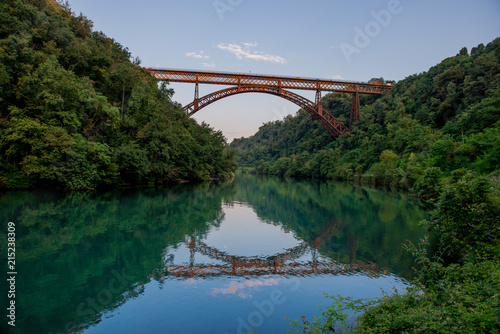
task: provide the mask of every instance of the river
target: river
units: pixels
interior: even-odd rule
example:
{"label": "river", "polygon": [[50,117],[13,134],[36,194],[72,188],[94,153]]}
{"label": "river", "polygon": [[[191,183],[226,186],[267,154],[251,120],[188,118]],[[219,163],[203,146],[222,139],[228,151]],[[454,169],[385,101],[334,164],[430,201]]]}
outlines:
{"label": "river", "polygon": [[[371,298],[393,290],[404,291],[408,285],[413,259],[401,246],[409,240],[415,242],[425,234],[418,222],[426,218],[426,212],[419,202],[402,193],[389,192],[347,183],[285,180],[279,178],[238,175],[232,182],[195,185],[184,184],[172,187],[123,189],[103,192],[92,191],[63,194],[49,191],[9,192],[0,196],[2,222],[14,221],[16,228],[16,328],[2,322],[2,329],[14,333],[245,333],[252,329],[260,333],[286,333],[290,319],[311,318],[322,313],[317,305],[328,306],[330,301],[323,294]],[[2,242],[2,261],[6,260],[6,243]],[[7,291],[6,281],[2,280],[2,291]],[[7,238],[5,228],[0,237]]]}

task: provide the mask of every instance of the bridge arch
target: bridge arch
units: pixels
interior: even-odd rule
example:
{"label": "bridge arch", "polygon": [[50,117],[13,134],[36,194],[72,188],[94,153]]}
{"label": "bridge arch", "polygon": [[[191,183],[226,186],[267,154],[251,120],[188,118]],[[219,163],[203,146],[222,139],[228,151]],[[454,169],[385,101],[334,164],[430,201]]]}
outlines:
{"label": "bridge arch", "polygon": [[191,116],[203,108],[217,101],[230,96],[245,93],[262,93],[269,94],[283,98],[299,106],[320,122],[329,132],[332,136],[337,137],[349,131],[349,128],[328,112],[323,110],[320,104],[316,104],[306,98],[287,90],[281,89],[277,87],[253,86],[244,86],[242,85],[220,90],[206,95],[200,98],[196,98],[193,102],[185,106],[184,109],[187,115]]}
{"label": "bridge arch", "polygon": [[[146,68],[152,75],[159,80],[177,82],[195,83],[195,94],[194,101],[188,105],[184,109],[189,116],[208,105],[223,98],[237,94],[250,92],[272,94],[288,100],[298,105],[320,122],[330,133],[334,138],[350,131],[351,124],[358,119],[360,110],[359,94],[365,94],[380,95],[392,88],[392,84],[385,84],[381,82],[360,82],[324,79],[318,79],[284,76],[203,71],[172,69]],[[323,110],[321,103],[321,91],[350,93],[353,97],[349,127],[345,125],[329,113]],[[223,89],[199,98],[198,84],[228,85],[232,88]],[[286,89],[316,91],[316,99],[314,103],[303,97]]]}

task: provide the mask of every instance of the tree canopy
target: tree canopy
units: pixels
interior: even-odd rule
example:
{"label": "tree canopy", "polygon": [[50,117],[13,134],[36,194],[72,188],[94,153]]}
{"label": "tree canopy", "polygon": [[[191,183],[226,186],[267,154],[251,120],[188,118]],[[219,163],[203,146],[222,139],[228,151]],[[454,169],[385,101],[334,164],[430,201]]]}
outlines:
{"label": "tree canopy", "polygon": [[0,3],[0,157],[0,188],[27,188],[35,186],[54,186],[72,189],[85,189],[108,185],[169,182],[177,180],[204,180],[227,177],[235,171],[234,153],[227,145],[222,133],[214,130],[206,124],[198,124],[183,114],[179,104],[172,101],[173,91],[164,84],[159,86],[157,80],[139,66],[141,60],[132,57],[128,49],[102,33],[92,30],[92,22],[82,15],[76,16],[67,5],[53,0],[7,0]]}

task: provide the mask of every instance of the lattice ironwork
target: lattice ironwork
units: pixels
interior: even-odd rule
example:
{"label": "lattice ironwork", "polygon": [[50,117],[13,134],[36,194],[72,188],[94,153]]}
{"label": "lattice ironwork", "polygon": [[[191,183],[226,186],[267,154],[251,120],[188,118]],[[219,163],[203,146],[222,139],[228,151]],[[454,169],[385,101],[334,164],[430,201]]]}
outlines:
{"label": "lattice ironwork", "polygon": [[198,107],[196,107],[194,101],[183,108],[189,116],[191,116],[201,109],[214,102],[226,97],[238,94],[251,92],[258,93],[264,93],[279,96],[288,100],[296,104],[314,117],[335,137],[341,135],[350,129],[329,113],[322,110],[322,109],[318,111],[318,105],[299,95],[292,92],[274,87],[237,86],[239,87],[232,87],[214,92],[203,97],[198,100]]}
{"label": "lattice ironwork", "polygon": [[[158,79],[167,81],[195,83],[195,97],[193,102],[184,107],[185,112],[190,116],[209,104],[226,97],[237,94],[251,92],[272,94],[286,99],[298,105],[314,117],[335,137],[341,135],[351,129],[328,112],[324,111],[321,105],[321,91],[353,93],[353,102],[350,119],[350,125],[359,118],[360,107],[359,102],[359,94],[375,94],[379,95],[392,88],[390,84],[368,83],[321,79],[315,79],[295,77],[247,74],[201,71],[164,69],[148,68],[152,75]],[[208,84],[229,85],[234,87],[223,89],[200,98],[197,93],[199,83]],[[299,95],[291,92],[287,89],[308,90],[316,90],[316,104]]]}
{"label": "lattice ironwork", "polygon": [[147,68],[151,72],[153,76],[160,80],[166,80],[174,82],[188,82],[193,83],[197,82],[205,84],[236,85],[246,85],[267,86],[280,87],[284,89],[314,90],[353,93],[357,92],[363,94],[381,94],[386,91],[392,89],[391,85],[383,84],[356,82],[338,80],[318,79],[295,77],[252,74],[227,73],[221,72],[199,71],[167,69]]}

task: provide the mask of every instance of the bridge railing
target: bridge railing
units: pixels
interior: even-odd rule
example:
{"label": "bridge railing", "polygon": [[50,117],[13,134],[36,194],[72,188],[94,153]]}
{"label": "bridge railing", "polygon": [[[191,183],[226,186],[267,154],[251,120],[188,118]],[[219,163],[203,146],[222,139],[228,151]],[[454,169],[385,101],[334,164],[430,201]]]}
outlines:
{"label": "bridge railing", "polygon": [[384,91],[392,89],[391,85],[350,81],[344,80],[317,79],[301,77],[279,76],[256,74],[205,71],[181,70],[171,69],[147,68],[158,80],[168,80],[174,82],[183,82],[209,84],[230,85],[241,85],[272,86],[287,89],[331,91],[352,93],[357,92],[367,94],[382,94]]}

